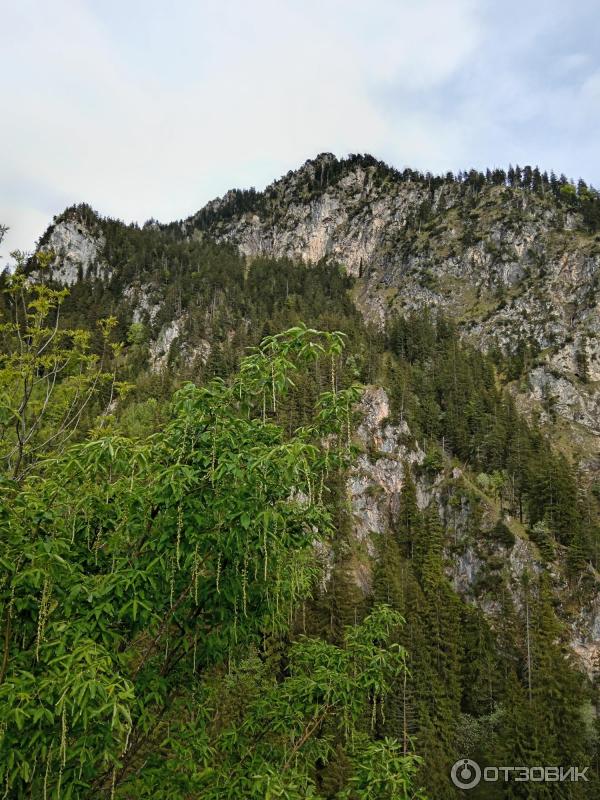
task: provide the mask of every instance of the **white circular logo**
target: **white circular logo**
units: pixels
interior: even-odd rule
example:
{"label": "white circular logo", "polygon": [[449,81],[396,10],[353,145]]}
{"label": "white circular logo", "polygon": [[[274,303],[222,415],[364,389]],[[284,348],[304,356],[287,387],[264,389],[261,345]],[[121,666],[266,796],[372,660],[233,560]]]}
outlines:
{"label": "white circular logo", "polygon": [[459,759],[453,766],[451,770],[451,778],[454,785],[459,788],[464,789],[471,789],[478,785],[481,779],[481,769],[477,763],[469,759]]}

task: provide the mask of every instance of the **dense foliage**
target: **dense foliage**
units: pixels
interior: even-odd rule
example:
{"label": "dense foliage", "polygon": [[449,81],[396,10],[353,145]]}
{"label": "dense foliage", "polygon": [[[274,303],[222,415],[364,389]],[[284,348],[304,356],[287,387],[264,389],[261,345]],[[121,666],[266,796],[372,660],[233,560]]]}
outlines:
{"label": "dense foliage", "polygon": [[[53,289],[42,283],[32,284],[20,270],[6,278],[4,288],[7,318],[0,323],[0,461],[2,471],[19,479],[39,457],[49,450],[59,451],[76,432],[82,420],[93,418],[103,397],[109,402],[124,393],[125,385],[117,382],[114,371],[108,369],[108,361],[113,362],[120,346],[110,342],[110,334],[117,320],[111,317],[98,320],[99,353],[91,349],[91,331],[61,326],[61,307],[68,293],[65,289]],[[48,265],[49,254],[39,254],[37,261],[42,268]]]}
{"label": "dense foliage", "polygon": [[[190,797],[318,797],[318,774],[334,755],[348,760],[347,778],[337,797],[411,797],[416,760],[393,740],[372,735],[383,701],[404,670],[405,651],[390,638],[403,621],[399,614],[381,605],[358,627],[347,630],[343,648],[304,637],[276,656],[318,579],[315,544],[331,535],[331,514],[327,509],[328,479],[342,468],[349,454],[348,419],[358,389],[337,390],[334,370],[342,348],[342,336],[298,328],[265,340],[256,353],[243,359],[238,377],[227,385],[218,379],[201,389],[187,383],[175,396],[165,430],[141,440],[99,433],[40,464],[21,481],[6,481],[0,510],[3,619],[3,656],[0,676],[1,776],[8,797]],[[275,419],[278,401],[293,387],[292,377],[318,358],[331,363],[331,390],[320,395],[312,421],[288,438]],[[386,768],[374,771],[371,756]]]}
{"label": "dense foliage", "polygon": [[554,542],[567,546],[580,567],[582,557],[598,566],[600,530],[596,521],[590,518],[589,500],[578,491],[577,476],[573,466],[565,455],[553,449],[537,425],[528,422],[518,413],[512,396],[504,391],[498,381],[494,362],[473,347],[461,344],[456,327],[441,317],[433,322],[426,313],[393,320],[388,329],[388,345],[399,358],[390,375],[391,393],[396,409],[408,419],[412,432],[430,442],[447,449],[467,467],[478,474],[483,487],[497,496],[502,510],[516,516],[533,530],[544,524]]}
{"label": "dense foliage", "polygon": [[[0,512],[0,777],[7,798],[240,798],[457,799],[449,777],[452,762],[467,755],[483,764],[589,765],[590,784],[484,784],[469,794],[475,798],[596,798],[598,791],[598,689],[574,664],[566,625],[596,590],[600,554],[597,497],[569,451],[552,444],[536,419],[521,415],[505,385],[520,378],[528,352],[483,354],[462,340],[450,319],[423,313],[393,317],[383,332],[366,326],[349,297],[353,282],[335,266],[244,259],[230,247],[183,236],[178,226],[129,226],[102,220],[85,205],[69,213],[91,227],[100,226],[109,262],[120,266],[108,276],[92,273],[66,291],[4,274],[0,379],[4,418]],[[409,451],[425,455],[403,465],[402,488],[384,534],[372,537],[373,552],[356,539],[346,493],[346,471],[356,456],[353,440],[361,382],[383,384]],[[452,579],[457,561],[482,563],[476,582],[459,592]],[[521,557],[523,542],[535,550],[536,562],[511,584],[509,563]],[[12,455],[22,420],[34,432],[17,470]],[[176,317],[183,325],[162,354],[156,348],[157,336]],[[21,379],[35,386],[26,415],[19,414]],[[70,426],[61,427],[65,406],[84,399]],[[141,315],[125,289],[147,292]],[[250,209],[253,197],[234,200]],[[323,173],[322,184],[341,175]]]}

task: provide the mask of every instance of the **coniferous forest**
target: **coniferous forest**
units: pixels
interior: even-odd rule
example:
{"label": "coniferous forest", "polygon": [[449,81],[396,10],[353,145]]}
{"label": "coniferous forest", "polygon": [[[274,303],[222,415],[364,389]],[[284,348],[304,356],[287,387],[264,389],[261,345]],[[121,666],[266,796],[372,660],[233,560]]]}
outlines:
{"label": "coniferous forest", "polygon": [[[336,263],[242,256],[236,247],[210,236],[213,221],[266,209],[270,196],[241,192],[195,219],[196,237],[177,225],[130,226],[100,218],[87,205],[69,209],[55,224],[71,220],[102,239],[102,259],[118,269],[79,275],[67,286],[54,278],[55,256],[43,236],[37,253],[0,277],[0,797],[48,800],[90,798],[398,800],[597,799],[600,767],[600,664],[584,670],[573,652],[571,624],[596,591],[600,557],[600,490],[546,423],[553,408],[523,409],[514,390],[537,354],[531,342],[514,349],[476,347],[444,309],[391,310],[382,326],[369,321],[354,302],[357,281]],[[444,177],[399,173],[362,158],[378,179],[460,187],[471,198],[488,186],[542,195],[579,214],[587,236],[597,233],[600,204],[595,190],[530,168]],[[397,430],[399,487],[383,528],[359,540],[349,486],[359,462],[373,469],[390,457],[384,441]],[[451,767],[461,757],[486,765],[587,767],[587,781],[488,783],[463,792],[450,781]],[[389,403],[374,443],[360,436],[368,390],[382,386]],[[340,178],[333,165],[298,190],[308,196]],[[128,286],[152,286],[144,314],[137,313]],[[157,348],[162,329],[181,319],[176,337]],[[478,570],[467,586],[456,578],[459,564],[467,574],[475,562]],[[380,488],[374,483],[365,494],[375,505]]]}

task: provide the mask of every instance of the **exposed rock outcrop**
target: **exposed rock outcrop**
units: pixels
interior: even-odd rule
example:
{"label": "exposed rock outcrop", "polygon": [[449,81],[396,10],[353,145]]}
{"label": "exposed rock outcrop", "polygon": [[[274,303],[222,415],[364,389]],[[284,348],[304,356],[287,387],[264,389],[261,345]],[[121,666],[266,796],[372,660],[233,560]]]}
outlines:
{"label": "exposed rock outcrop", "polygon": [[[423,450],[413,441],[407,423],[395,424],[390,423],[390,403],[384,388],[372,386],[365,390],[360,405],[362,420],[357,430],[356,438],[362,449],[348,475],[347,490],[352,512],[354,537],[372,559],[377,557],[376,539],[380,536],[393,535],[393,529],[401,508],[401,493],[407,468],[417,472],[425,457]],[[446,572],[455,590],[468,602],[477,603],[494,625],[503,611],[496,593],[480,593],[477,588],[489,572],[489,558],[494,558],[501,566],[501,581],[517,609],[521,609],[522,581],[525,573],[535,575],[546,569],[549,573],[559,606],[564,601],[567,584],[560,562],[544,565],[531,541],[523,535],[516,535],[512,544],[490,542],[480,536],[473,540],[467,532],[471,510],[464,497],[450,507],[449,494],[443,491],[445,478],[440,473],[433,479],[419,478],[416,483],[418,504],[421,510],[434,503],[445,525],[447,537]],[[562,614],[569,633],[571,648],[581,668],[591,677],[600,655],[600,595],[596,594],[586,606],[580,609],[576,618]],[[363,593],[368,594],[371,588],[371,576],[368,563],[362,563],[360,571],[353,565],[353,579]],[[490,498],[481,524],[491,529],[498,513]],[[462,470],[455,468],[448,473],[456,496],[460,497]]]}
{"label": "exposed rock outcrop", "polygon": [[[591,435],[591,447],[600,451],[600,416],[595,382],[600,381],[600,245],[598,238],[584,231],[579,216],[560,207],[552,196],[494,185],[478,193],[458,183],[445,183],[434,188],[360,159],[345,165],[326,153],[274,183],[245,210],[235,212],[233,192],[214,202],[182,224],[186,235],[209,235],[217,241],[233,243],[248,257],[265,256],[283,257],[314,263],[323,260],[339,263],[356,278],[355,300],[365,317],[381,325],[393,309],[442,308],[458,319],[465,334],[485,350],[495,346],[510,354],[525,346],[533,349],[537,363],[532,363],[530,399],[535,406],[540,399],[541,375],[551,368],[559,395],[558,414],[585,427]],[[325,177],[334,170],[336,179]]]}
{"label": "exposed rock outcrop", "polygon": [[[377,554],[370,534],[382,534],[388,530],[390,521],[398,514],[400,493],[403,485],[406,465],[422,462],[425,454],[418,448],[411,448],[401,441],[411,436],[406,422],[393,426],[389,421],[390,411],[389,400],[385,391],[380,387],[369,387],[365,390],[361,403],[362,421],[357,431],[357,439],[364,451],[360,453],[349,474],[347,489],[352,509],[355,537],[366,544],[370,556]],[[421,494],[422,504],[427,499]]]}
{"label": "exposed rock outcrop", "polygon": [[81,222],[75,219],[65,219],[51,228],[47,242],[41,249],[55,253],[55,258],[52,267],[52,277],[67,286],[92,276],[106,278],[110,275],[110,269],[103,257],[103,252],[105,241],[103,234],[98,231],[91,231]]}

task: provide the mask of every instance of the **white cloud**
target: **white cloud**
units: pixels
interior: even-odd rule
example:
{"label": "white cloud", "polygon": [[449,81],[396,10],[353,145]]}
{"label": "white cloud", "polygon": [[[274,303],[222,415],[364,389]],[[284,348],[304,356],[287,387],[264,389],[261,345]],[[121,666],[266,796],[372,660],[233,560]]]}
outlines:
{"label": "white cloud", "polygon": [[[545,104],[565,95],[547,90],[534,97],[527,79],[514,67],[531,39],[494,30],[491,0],[374,0],[369,4],[356,0],[230,0],[224,3],[143,0],[87,0],[20,0],[4,9],[2,44],[5,63],[15,67],[1,77],[5,114],[0,136],[0,218],[13,228],[2,248],[30,248],[49,220],[68,203],[86,201],[105,214],[142,221],[151,216],[166,220],[189,215],[212,197],[234,186],[262,185],[325,149],[343,154],[368,151],[401,166],[408,164],[431,170],[457,169],[486,158],[495,163],[509,161],[512,147],[523,140],[518,130],[526,119],[533,127]],[[562,73],[595,72],[584,47],[575,53],[572,46],[563,54]],[[594,87],[593,81],[568,102],[578,120],[576,106]]]}

